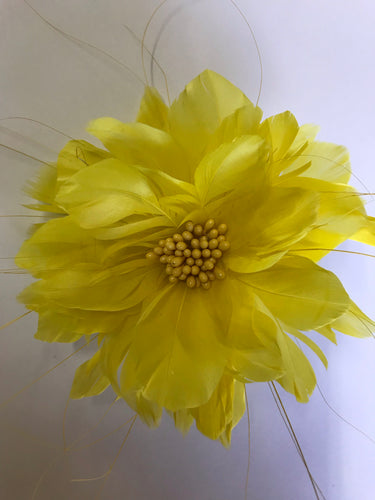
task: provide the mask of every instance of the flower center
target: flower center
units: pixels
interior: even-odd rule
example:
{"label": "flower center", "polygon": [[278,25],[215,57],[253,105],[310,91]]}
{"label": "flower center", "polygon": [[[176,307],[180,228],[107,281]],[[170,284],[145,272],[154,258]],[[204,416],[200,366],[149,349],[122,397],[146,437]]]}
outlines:
{"label": "flower center", "polygon": [[171,237],[159,241],[158,245],[146,254],[146,258],[153,260],[158,260],[165,265],[165,271],[168,276],[171,283],[176,283],[180,281],[185,282],[187,287],[191,288],[200,287],[208,290],[211,286],[211,282],[218,278],[220,280],[225,278],[225,273],[219,263],[222,256],[230,247],[230,242],[226,239],[227,225],[223,223],[216,225],[215,219],[210,218],[203,224],[194,224],[191,220],[186,223],[181,233],[176,233]]}

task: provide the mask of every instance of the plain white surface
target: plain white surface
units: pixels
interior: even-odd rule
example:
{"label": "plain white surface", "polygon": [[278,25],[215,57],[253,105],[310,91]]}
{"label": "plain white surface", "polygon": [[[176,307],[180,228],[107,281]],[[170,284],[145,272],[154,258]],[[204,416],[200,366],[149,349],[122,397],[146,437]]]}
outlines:
{"label": "plain white surface", "polygon": [[[370,0],[317,0],[265,0],[261,2],[238,0],[254,31],[262,53],[264,76],[260,104],[266,116],[290,109],[301,123],[312,122],[321,125],[320,139],[345,144],[351,152],[353,170],[371,192],[375,191],[374,155],[375,75],[375,8]],[[143,87],[135,77],[98,51],[76,44],[44,24],[22,0],[0,0],[0,117],[24,116],[45,122],[75,137],[88,138],[83,129],[89,120],[105,115],[133,121]],[[41,477],[35,500],[94,499],[103,481],[71,482],[71,478],[90,478],[102,475],[113,461],[128,427],[88,448],[62,456],[62,418],[74,371],[86,356],[84,350],[15,399],[0,412],[0,499],[5,500],[30,499]],[[220,500],[243,499],[247,461],[247,423],[245,417],[234,431],[232,448],[228,451],[193,430],[183,439],[167,416],[158,430],[150,430],[138,421],[104,488],[101,499],[113,500]],[[256,99],[260,77],[256,51],[247,27],[229,0],[169,1],[159,11],[146,39],[148,45],[167,72],[172,96],[176,96],[183,86],[207,66],[221,73],[243,89],[250,98]],[[280,391],[311,470],[327,500],[372,500],[375,490],[375,445],[341,420],[328,408],[316,391],[308,405],[300,405]],[[251,421],[251,463],[248,498],[252,500],[307,500],[315,498],[308,477],[277,411],[267,385],[257,384],[248,387]],[[152,0],[33,0],[34,7],[59,28],[96,46],[128,65],[142,78],[139,43],[123,26],[127,25],[139,36],[158,1]],[[338,348],[321,339],[320,343],[329,358],[328,372],[313,359],[319,383],[329,403],[344,417],[374,438],[374,343],[340,336]],[[72,345],[48,345],[32,339],[37,319],[31,314],[0,333],[0,404],[73,351]],[[374,318],[374,259],[354,255],[332,254],[321,263],[336,272],[355,301]],[[66,139],[26,120],[0,121],[0,142],[47,160],[53,160]],[[25,214],[23,186],[39,164],[1,148],[0,153],[0,215]],[[97,423],[113,400],[109,390],[101,397],[71,403],[67,413],[66,434],[69,443]],[[12,260],[32,218],[0,218],[0,266],[2,271],[15,269]],[[25,312],[14,298],[30,279],[24,275],[0,274],[0,325]],[[114,430],[133,414],[120,401],[81,445],[87,444]],[[348,243],[342,248],[366,251],[360,244]],[[163,91],[161,76],[154,67],[156,85]],[[374,215],[374,204],[369,196],[368,211]],[[352,183],[362,191],[364,187],[354,178]]]}

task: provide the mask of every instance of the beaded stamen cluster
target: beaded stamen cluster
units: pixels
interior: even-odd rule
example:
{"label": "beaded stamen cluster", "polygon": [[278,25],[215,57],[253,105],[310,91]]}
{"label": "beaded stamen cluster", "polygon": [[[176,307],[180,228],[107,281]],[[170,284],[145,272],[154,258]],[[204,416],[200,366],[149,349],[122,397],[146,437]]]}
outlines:
{"label": "beaded stamen cluster", "polygon": [[225,278],[225,273],[218,263],[222,257],[223,253],[227,251],[230,247],[230,242],[226,239],[227,225],[222,223],[217,226],[215,220],[211,218],[206,221],[204,225],[198,224],[194,224],[191,220],[186,223],[181,233],[176,233],[171,237],[159,241],[157,246],[147,253],[146,257],[151,260],[158,260],[165,265],[165,270],[171,283],[176,283],[180,281],[185,282],[187,287],[191,288],[200,287],[208,290],[211,286],[211,282],[218,278],[220,280]]}

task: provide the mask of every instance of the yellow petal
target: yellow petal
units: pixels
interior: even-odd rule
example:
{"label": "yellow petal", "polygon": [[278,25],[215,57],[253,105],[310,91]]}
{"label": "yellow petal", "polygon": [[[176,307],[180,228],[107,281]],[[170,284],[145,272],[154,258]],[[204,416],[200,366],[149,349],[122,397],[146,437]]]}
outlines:
{"label": "yellow petal", "polygon": [[241,91],[223,77],[212,71],[206,70],[188,84],[184,90],[170,108],[169,120],[171,133],[176,140],[184,149],[191,159],[191,164],[194,165],[201,159],[209,141],[223,119],[234,112],[235,110],[251,103]]}
{"label": "yellow petal", "polygon": [[259,184],[263,182],[265,177],[264,166],[267,150],[265,143],[259,136],[243,136],[230,143],[224,144],[211,153],[205,156],[196,169],[194,176],[195,184],[202,204],[205,205],[215,198],[239,188],[246,189],[249,197],[252,191],[256,191]]}
{"label": "yellow petal", "polygon": [[228,363],[228,367],[236,378],[245,382],[265,382],[279,379],[286,371],[283,360],[280,353],[280,349],[275,344],[275,348],[273,351],[264,347],[258,350],[250,350],[246,351],[242,350],[232,350],[230,359]]}
{"label": "yellow petal", "polygon": [[284,375],[276,381],[284,388],[284,389],[294,395],[299,402],[307,402],[315,387],[316,383],[316,378],[310,363],[304,354],[288,336],[284,335],[283,340],[280,344],[283,354],[284,363],[286,371]]}
{"label": "yellow petal", "polygon": [[157,198],[148,183],[147,179],[137,168],[126,165],[117,160],[110,159],[93,166],[85,168],[76,174],[60,188],[56,198],[57,202],[84,228],[94,228],[108,225],[135,214],[142,214],[163,215],[159,205]]}
{"label": "yellow petal", "polygon": [[225,363],[225,349],[220,345],[216,333],[226,326],[218,312],[212,311],[210,295],[214,292],[214,287],[207,291],[198,289],[190,290],[185,286],[176,284],[168,295],[164,296],[157,307],[137,326],[135,339],[128,353],[121,376],[121,389],[124,394],[141,390],[144,397],[172,411],[203,404],[209,399],[222,375]]}
{"label": "yellow petal", "polygon": [[122,396],[118,378],[118,371],[123,362],[131,344],[134,339],[135,331],[135,326],[138,321],[140,312],[140,306],[137,306],[129,311],[118,326],[116,324],[110,325],[111,329],[109,330],[111,334],[104,337],[101,350],[103,372],[108,378],[113,388],[118,395]]}
{"label": "yellow petal", "polygon": [[261,136],[270,144],[272,157],[272,162],[277,162],[284,158],[295,139],[298,133],[299,127],[295,118],[291,112],[287,111],[268,118],[260,125],[258,133]]}
{"label": "yellow petal", "polygon": [[166,132],[142,123],[123,123],[118,120],[111,118],[100,118],[91,122],[87,128],[88,132],[98,138],[113,155],[116,158],[130,165],[136,165],[158,169],[166,173],[184,180],[190,180],[189,168],[186,155],[170,135]]}
{"label": "yellow petal", "polygon": [[108,152],[98,148],[87,142],[82,140],[73,140],[68,142],[60,152],[57,161],[57,172],[58,176],[57,180],[58,188],[73,175],[85,167],[95,164],[111,156]]}
{"label": "yellow petal", "polygon": [[38,204],[29,204],[24,206],[35,210],[44,211],[55,213],[65,213],[65,210],[60,207],[56,204],[55,197],[60,186],[68,179],[78,171],[85,167],[96,163],[110,156],[108,152],[99,149],[85,141],[79,141],[73,140],[68,142],[60,152],[58,158],[56,165],[53,164],[41,167],[37,179],[29,182],[25,190],[33,199],[43,202]]}
{"label": "yellow petal", "polygon": [[231,242],[231,250],[225,257],[225,264],[234,271],[247,273],[254,272],[270,267],[282,257],[289,248],[304,237],[310,230],[316,218],[319,198],[315,193],[296,188],[274,188],[264,195],[262,204],[255,210],[247,212],[246,207],[241,200],[232,204],[232,212],[229,218],[230,222],[228,237]]}
{"label": "yellow petal", "polygon": [[97,262],[104,245],[100,242],[96,242],[89,232],[79,227],[68,215],[64,217],[53,219],[41,225],[28,240],[24,242],[15,258],[16,265],[21,268],[28,269],[31,274],[36,277],[40,277],[54,270],[60,270],[80,262]]}
{"label": "yellow petal", "polygon": [[[296,136],[283,157],[273,161],[269,164],[270,170],[270,174],[273,179],[273,184],[278,185],[281,179],[291,176],[295,177],[301,175],[310,168],[312,162],[312,158],[303,156],[303,152],[314,139],[319,130],[319,127],[309,124],[299,126]],[[295,124],[293,117],[291,121]],[[300,158],[301,162],[297,162]]]}
{"label": "yellow petal", "polygon": [[150,242],[155,243],[160,239],[170,236],[176,227],[174,217],[165,210],[165,215],[159,216],[130,217],[123,223],[119,223],[110,227],[100,227],[93,230],[95,237],[99,240],[122,240],[118,242],[122,247],[141,246],[146,242],[150,247]]}
{"label": "yellow petal", "polygon": [[44,302],[35,308],[39,315],[38,330],[35,336],[36,339],[49,342],[75,342],[84,335],[88,336],[93,334],[102,333],[106,334],[116,330],[121,327],[126,318],[126,312],[121,311],[117,312],[88,311],[58,307],[56,304],[49,303],[46,297]]}
{"label": "yellow petal", "polygon": [[185,219],[186,221],[187,214],[189,214],[198,208],[199,204],[198,200],[190,195],[176,195],[166,196],[159,199],[159,204],[163,211],[167,214],[170,219],[174,221],[176,227],[180,226]]}
{"label": "yellow petal", "polygon": [[328,362],[326,357],[320,347],[307,336],[298,330],[293,328],[289,326],[285,326],[285,330],[287,333],[292,335],[306,344],[318,357],[327,370],[328,367]]}
{"label": "yellow petal", "polygon": [[109,386],[109,380],[103,373],[101,366],[100,350],[94,356],[77,368],[70,393],[70,397],[73,399],[79,399],[84,397],[88,397],[100,394]]}
{"label": "yellow petal", "polygon": [[366,216],[364,206],[360,197],[353,187],[342,184],[337,184],[315,179],[304,177],[289,178],[283,185],[300,187],[314,191],[319,194],[320,200],[318,215],[316,221],[316,227],[302,240],[297,243],[294,248],[298,249],[298,255],[302,255],[317,261],[330,251],[314,251],[308,250],[303,253],[303,249],[320,248],[333,249],[338,245],[350,237],[366,224]]}
{"label": "yellow petal", "polygon": [[219,438],[222,444],[227,448],[231,445],[231,437],[232,429],[235,427],[242,417],[244,413],[246,408],[245,399],[245,384],[244,384],[236,380],[234,382],[233,409],[232,410],[232,420],[227,425],[225,431],[221,434]]}
{"label": "yellow petal", "polygon": [[232,422],[233,417],[234,389],[235,381],[230,375],[224,374],[217,387],[208,402],[203,405],[191,410],[191,414],[195,418],[197,429],[209,438],[214,440],[218,439],[220,435],[224,433],[228,425]]}
{"label": "yellow petal", "polygon": [[328,325],[326,325],[323,327],[317,328],[316,331],[325,337],[333,343],[337,345],[336,335],[332,328]]}
{"label": "yellow petal", "polygon": [[252,381],[267,381],[280,377],[284,371],[278,340],[282,334],[280,327],[269,311],[260,300],[252,291],[250,287],[238,280],[232,280],[229,293],[232,300],[232,312],[231,323],[224,336],[223,343],[231,348],[228,368],[240,377]]}
{"label": "yellow petal", "polygon": [[254,350],[258,352],[262,349],[273,349],[276,344],[275,325],[273,319],[270,319],[253,290],[248,284],[241,280],[242,275],[233,273],[228,276],[226,280],[221,283],[215,281],[215,289],[217,284],[222,284],[223,289],[221,293],[220,300],[225,315],[230,316],[230,323],[228,327],[224,332],[224,336],[221,340],[229,347],[241,350]]}
{"label": "yellow petal", "polygon": [[262,112],[260,108],[254,106],[251,102],[249,104],[238,109],[223,120],[213,135],[207,147],[206,152],[212,151],[217,148],[222,144],[231,142],[235,139],[244,135],[257,135],[258,127],[262,116]]}
{"label": "yellow petal", "polygon": [[163,408],[153,401],[146,399],[143,395],[141,391],[134,393],[127,393],[123,396],[128,405],[133,409],[142,420],[145,424],[152,428],[157,427],[159,424],[162,416]]}
{"label": "yellow petal", "polygon": [[161,209],[174,221],[175,226],[179,226],[183,218],[190,212],[199,207],[198,193],[194,185],[183,181],[158,170],[141,167],[140,170],[147,178],[149,182],[153,187],[154,191],[157,196]]}
{"label": "yellow petal", "polygon": [[351,239],[370,245],[375,246],[375,217],[367,216],[362,227],[355,235],[351,237]]}
{"label": "yellow petal", "polygon": [[271,268],[257,273],[249,274],[243,274],[239,277],[243,282],[252,287],[253,291],[259,296],[274,316],[281,319],[284,323],[298,329],[307,330],[318,328],[332,322],[346,311],[350,304],[350,300],[339,280],[334,274],[318,266],[304,257],[294,257],[286,256]]}
{"label": "yellow petal", "polygon": [[298,242],[290,251],[291,255],[303,256],[315,262],[319,262],[322,258],[336,248],[340,243],[345,242],[347,238],[340,234],[328,232],[318,228],[311,231],[300,243]]}
{"label": "yellow petal", "polygon": [[310,166],[305,172],[300,175],[304,176],[319,179],[329,182],[340,183],[347,183],[351,175],[351,171],[348,151],[345,147],[330,143],[315,141],[308,144],[301,152],[294,155],[292,163],[284,170],[284,174],[298,170],[303,165],[310,161]]}
{"label": "yellow petal", "polygon": [[[57,310],[51,310],[50,308],[38,311],[38,330],[34,336],[36,339],[48,342],[77,342],[82,336],[84,332],[78,333],[78,327],[79,319],[77,316],[70,314],[65,310],[65,314]],[[95,330],[90,332],[86,326],[85,334],[95,333]]]}
{"label": "yellow petal", "polygon": [[55,197],[57,190],[57,172],[56,165],[51,164],[49,165],[44,165],[40,168],[36,179],[29,181],[28,182],[25,188],[25,192],[32,198],[42,203],[36,204],[27,204],[26,207],[35,210],[56,213],[64,213],[64,211],[55,204]]}
{"label": "yellow petal", "polygon": [[146,264],[145,267],[140,267],[123,274],[116,273],[116,268],[108,270],[93,264],[84,264],[78,265],[73,268],[54,273],[48,280],[40,280],[30,285],[17,298],[30,309],[34,309],[44,302],[46,296],[50,302],[66,308],[100,311],[120,311],[132,307],[140,302],[157,287],[160,273],[160,269]]}
{"label": "yellow petal", "polygon": [[193,417],[187,409],[183,409],[173,412],[169,412],[174,420],[175,427],[184,435],[186,435],[194,421]]}
{"label": "yellow petal", "polygon": [[141,101],[140,107],[137,118],[137,121],[155,128],[168,131],[168,108],[164,102],[157,89],[147,86],[145,89],[143,97]]}
{"label": "yellow petal", "polygon": [[294,154],[301,150],[307,143],[311,143],[316,137],[320,129],[320,127],[316,125],[312,124],[304,124],[300,126],[296,136],[289,150],[290,153]]}
{"label": "yellow petal", "polygon": [[351,336],[359,338],[364,338],[371,337],[375,331],[375,322],[366,316],[358,307],[354,302],[350,302],[350,306],[346,312],[341,316],[329,325],[331,327],[338,331]]}
{"label": "yellow petal", "polygon": [[[160,197],[178,195],[189,195],[193,197],[197,197],[197,194],[195,186],[176,177],[168,174],[160,170],[152,169],[145,167],[139,167],[139,171],[147,177],[148,181],[153,187],[156,194]],[[176,169],[176,175],[178,172]]]}

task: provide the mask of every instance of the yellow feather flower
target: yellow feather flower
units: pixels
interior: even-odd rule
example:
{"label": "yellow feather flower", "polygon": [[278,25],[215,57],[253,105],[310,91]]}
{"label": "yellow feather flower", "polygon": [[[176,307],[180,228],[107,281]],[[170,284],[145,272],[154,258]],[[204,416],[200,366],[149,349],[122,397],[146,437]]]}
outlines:
{"label": "yellow feather flower", "polygon": [[97,353],[77,369],[70,397],[75,398],[97,395],[110,386],[150,425],[157,425],[164,408],[171,414],[177,427],[185,433],[194,421],[200,432],[229,446],[232,429],[242,417],[245,407],[245,382],[276,381],[301,402],[306,402],[317,384],[312,367],[295,340],[303,341],[327,366],[325,355],[305,333],[314,329],[335,343],[335,330],[358,337],[369,337],[375,326],[350,299],[337,277],[315,263],[349,237],[374,245],[374,219],[367,216],[359,194],[349,185],[350,171],[347,149],[315,140],[317,128],[308,124],[300,127],[291,112],[285,112],[262,121],[262,112],[237,88],[217,73],[205,71],[189,84],[169,108],[154,88],[146,88],[136,123],[124,123],[108,117],[91,121],[87,130],[101,141],[106,151],[83,141],[69,141],[54,164],[28,190],[38,203],[29,207],[56,215],[39,226],[18,252],[17,265],[27,270],[38,280],[21,293],[20,300],[40,316],[36,338],[50,342],[73,342],[85,335],[99,334]]}

